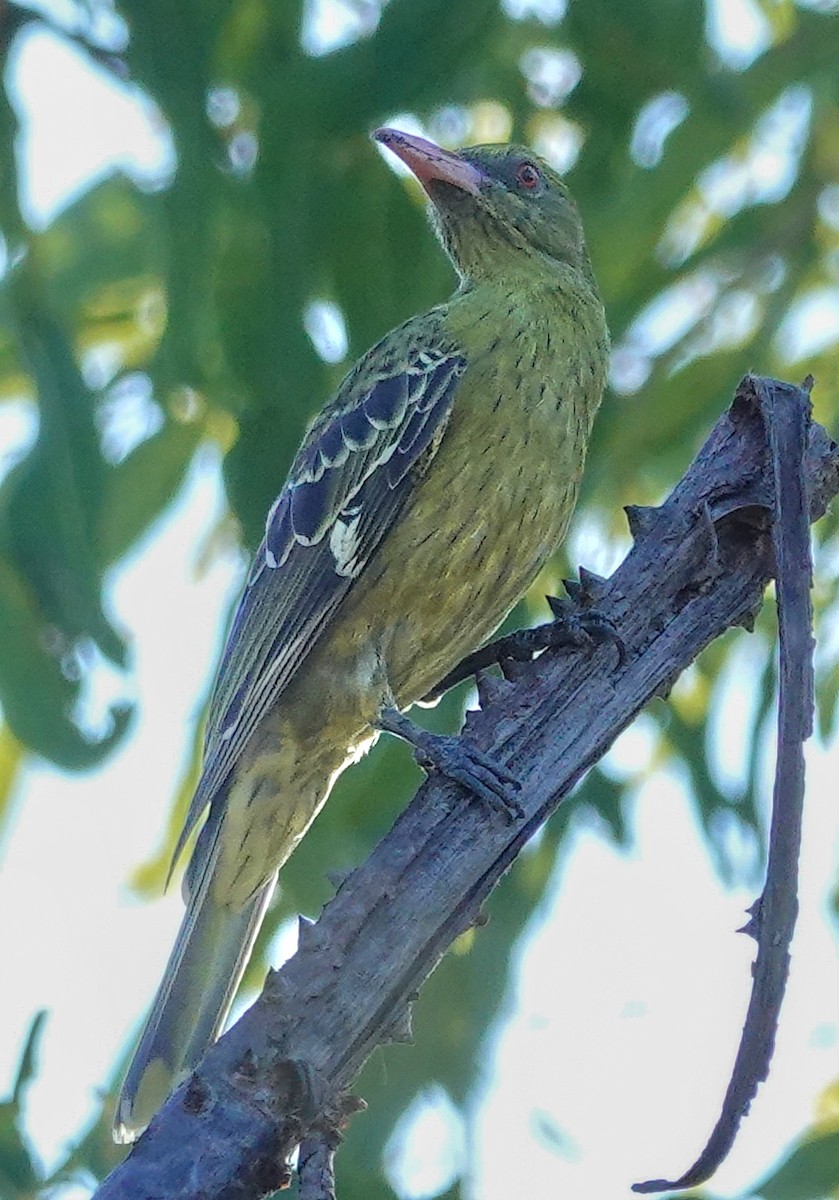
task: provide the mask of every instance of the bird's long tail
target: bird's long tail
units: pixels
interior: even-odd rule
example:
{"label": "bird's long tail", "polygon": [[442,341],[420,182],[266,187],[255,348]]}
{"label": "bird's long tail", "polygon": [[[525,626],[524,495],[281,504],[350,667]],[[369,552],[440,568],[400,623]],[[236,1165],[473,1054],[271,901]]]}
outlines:
{"label": "bird's long tail", "polygon": [[114,1123],[114,1139],[125,1144],[138,1137],[179,1079],[196,1066],[208,1046],[214,1041],[227,1015],[276,880],[271,880],[241,909],[233,909],[217,902],[212,895],[211,881],[218,852],[218,829],[212,829],[212,815],[201,836],[187,876],[187,909],[148,1018],[119,1095]]}

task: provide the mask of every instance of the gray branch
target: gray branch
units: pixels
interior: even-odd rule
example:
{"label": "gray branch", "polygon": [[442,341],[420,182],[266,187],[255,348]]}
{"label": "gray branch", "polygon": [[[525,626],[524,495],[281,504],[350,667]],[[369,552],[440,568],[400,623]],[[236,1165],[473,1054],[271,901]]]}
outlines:
{"label": "gray branch", "polygon": [[301,923],[300,949],[279,972],[271,972],[261,996],[166,1103],[128,1157],[101,1185],[96,1200],[254,1200],[289,1182],[288,1156],[304,1139],[311,1139],[310,1195],[331,1192],[331,1150],[341,1128],[361,1103],[347,1093],[369,1054],[383,1042],[410,1040],[410,1001],[458,933],[481,922],[481,905],[526,842],[652,697],[663,694],[706,645],[732,625],[751,625],[774,571],[773,522],[776,487],[764,399],[806,407],[805,481],[810,522],[820,517],[839,490],[839,451],[822,427],[810,423],[806,392],[772,381],[747,378],[678,486],[661,508],[627,509],[635,545],[608,581],[582,572],[581,599],[614,623],[626,644],[625,660],[617,666],[615,645],[547,652],[532,663],[516,665],[515,681],[484,677],[479,684],[481,710],[468,715],[465,734],[521,777],[525,816],[512,825],[440,778],[428,780],[367,861],[347,878],[316,924]]}

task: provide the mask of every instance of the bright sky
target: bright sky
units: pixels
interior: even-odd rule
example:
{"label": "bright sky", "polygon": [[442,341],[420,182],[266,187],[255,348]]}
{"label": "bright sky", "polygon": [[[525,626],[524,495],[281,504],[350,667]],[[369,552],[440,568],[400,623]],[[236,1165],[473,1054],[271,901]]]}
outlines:
{"label": "bright sky", "polygon": [[[634,849],[621,855],[580,820],[566,843],[558,879],[520,948],[520,975],[495,1038],[479,1108],[474,1195],[490,1200],[520,1193],[537,1200],[567,1195],[579,1200],[628,1200],[631,1181],[681,1171],[696,1155],[715,1118],[731,1065],[748,994],[751,942],[734,933],[754,895],[722,888],[710,864],[678,778],[659,774],[640,789],[633,810]],[[199,457],[177,502],[150,540],[113,574],[110,601],[117,620],[133,639],[140,715],[134,735],[102,771],[74,779],[43,765],[29,766],[0,862],[0,956],[16,989],[5,994],[0,1032],[0,1096],[9,1088],[29,1022],[38,1008],[50,1009],[38,1076],[30,1094],[28,1128],[43,1158],[53,1162],[95,1110],[96,1094],[123,1043],[136,1029],[159,976],[181,915],[178,895],[140,905],[125,888],[126,876],[157,846],[166,811],[218,648],[219,626],[239,579],[240,563],[217,560],[200,576],[195,569],[198,549],[223,508],[217,462],[209,452]],[[835,802],[838,750],[811,748],[802,866],[801,913],[775,1061],[731,1156],[712,1184],[718,1197],[739,1195],[810,1121],[815,1095],[837,1075],[839,967],[826,904],[839,859]],[[23,142],[28,210],[36,221],[48,220],[68,195],[115,164],[153,177],[171,168],[171,153],[150,106],[83,68],[77,55],[44,36],[30,39],[19,59],[19,85],[27,113]],[[411,1135],[389,1168],[408,1196],[420,1197],[440,1190],[463,1152],[463,1135],[442,1097],[432,1097],[410,1120]],[[747,648],[732,677],[722,757],[736,771],[743,678],[749,679]],[[611,760],[618,770],[636,771],[648,761],[649,743],[642,723],[624,735]],[[18,409],[0,406],[0,467],[28,435],[29,424]],[[582,561],[603,570],[612,550],[587,546]],[[72,1187],[63,1198],[87,1196],[87,1188]]]}

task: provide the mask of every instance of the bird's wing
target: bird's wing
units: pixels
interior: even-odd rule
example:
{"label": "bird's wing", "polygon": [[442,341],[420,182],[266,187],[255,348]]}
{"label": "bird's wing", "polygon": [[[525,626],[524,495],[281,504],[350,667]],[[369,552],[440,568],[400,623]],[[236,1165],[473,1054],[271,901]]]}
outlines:
{"label": "bird's wing", "polygon": [[443,330],[437,313],[411,320],[372,348],[343,381],[337,394],[312,425],[292,465],[288,478],[267,519],[266,531],[232,623],[213,692],[205,738],[203,770],[173,859],[174,863],[204,809],[222,787],[253,731],[277,700],[329,622],[330,617],[393,524],[416,479],[439,443],[450,413],[457,384],[466,367],[466,358]]}

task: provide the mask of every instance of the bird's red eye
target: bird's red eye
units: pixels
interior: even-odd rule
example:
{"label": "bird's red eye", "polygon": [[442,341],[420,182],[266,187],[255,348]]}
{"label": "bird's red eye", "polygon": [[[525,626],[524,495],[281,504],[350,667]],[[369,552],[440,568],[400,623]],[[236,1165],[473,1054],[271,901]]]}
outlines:
{"label": "bird's red eye", "polygon": [[537,168],[531,163],[524,161],[518,167],[516,173],[516,181],[522,187],[528,190],[532,190],[536,188],[541,180],[541,175]]}

